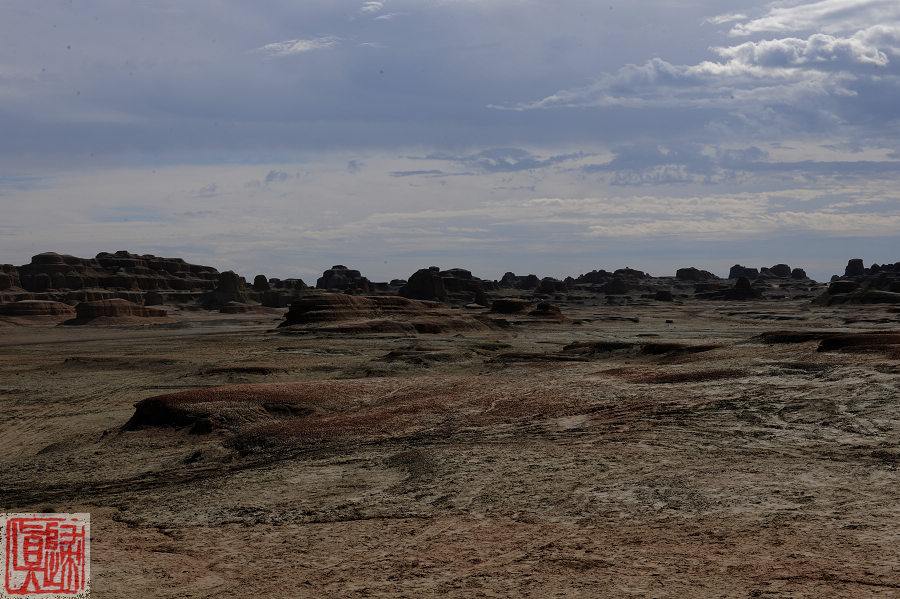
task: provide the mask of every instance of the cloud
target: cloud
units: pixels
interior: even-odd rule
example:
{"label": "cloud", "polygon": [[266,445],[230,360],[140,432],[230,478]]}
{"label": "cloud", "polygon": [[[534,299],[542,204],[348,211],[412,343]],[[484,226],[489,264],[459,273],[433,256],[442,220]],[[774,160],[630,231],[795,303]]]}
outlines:
{"label": "cloud", "polygon": [[360,12],[367,13],[375,13],[381,11],[384,5],[384,2],[376,1],[366,1],[360,9]]}
{"label": "cloud", "polygon": [[253,50],[253,52],[265,54],[271,57],[282,57],[305,53],[307,52],[332,48],[340,42],[341,38],[329,35],[311,39],[299,39],[289,40],[267,44]]}
{"label": "cloud", "polygon": [[584,157],[584,153],[572,153],[541,158],[524,149],[512,148],[495,148],[482,151],[472,155],[458,156],[445,153],[435,153],[428,155],[425,159],[451,161],[486,172],[496,173],[501,172],[514,172],[544,168],[576,158]]}
{"label": "cloud", "polygon": [[876,23],[897,22],[900,18],[900,4],[893,0],[822,0],[818,2],[798,4],[786,7],[773,5],[764,16],[735,25],[730,31],[730,35],[745,36],[759,33],[809,31],[817,31],[832,33],[854,31],[868,27]]}
{"label": "cloud", "polygon": [[218,185],[215,183],[211,183],[197,190],[194,195],[201,197],[215,197],[218,193]]}
{"label": "cloud", "polygon": [[365,165],[365,163],[356,159],[352,159],[347,162],[347,171],[351,173],[356,173],[360,172]]}
{"label": "cloud", "polygon": [[738,14],[725,15],[708,20],[714,24],[742,21],[731,29],[747,35],[764,31],[795,32],[818,26],[830,31],[817,31],[808,35],[750,40],[731,45],[709,47],[716,57],[691,64],[675,64],[659,57],[600,75],[589,85],[565,88],[537,100],[489,106],[496,109],[516,111],[625,108],[645,111],[683,109],[695,111],[707,122],[703,130],[710,135],[781,137],[792,132],[820,134],[856,126],[873,127],[867,138],[881,134],[884,123],[900,119],[900,2],[827,0],[784,8],[771,8],[766,16],[754,20]]}
{"label": "cloud", "polygon": [[389,176],[396,177],[423,176],[443,176],[447,174],[443,171],[435,169],[429,170],[420,170],[398,171],[392,171]]}

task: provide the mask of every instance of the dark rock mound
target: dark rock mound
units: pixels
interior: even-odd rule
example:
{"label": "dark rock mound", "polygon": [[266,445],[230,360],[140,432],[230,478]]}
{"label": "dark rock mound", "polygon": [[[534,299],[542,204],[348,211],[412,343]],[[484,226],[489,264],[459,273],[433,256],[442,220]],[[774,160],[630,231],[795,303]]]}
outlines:
{"label": "dark rock mound", "polygon": [[522,290],[534,290],[540,285],[541,279],[534,274],[530,274],[526,276],[518,276],[511,272],[506,272],[497,285],[502,288],[512,288]]}
{"label": "dark rock mound", "polygon": [[428,309],[426,305],[418,301],[396,296],[357,296],[342,294],[317,294],[302,298],[292,303],[290,309],[285,316],[285,320],[279,327],[301,324],[319,323],[364,318],[370,318],[394,316],[405,316],[409,317],[420,316],[426,313]]}
{"label": "dark rock mound", "polygon": [[85,324],[99,318],[118,319],[129,321],[133,319],[156,318],[167,318],[167,310],[142,306],[123,299],[111,299],[86,302],[79,303],[75,308],[76,318],[63,324]]}
{"label": "dark rock mound", "polygon": [[270,283],[265,275],[260,274],[255,277],[253,283],[253,290],[259,292],[270,291],[271,287]]}
{"label": "dark rock mound", "polygon": [[774,276],[781,278],[786,278],[790,277],[792,273],[792,269],[786,264],[776,264],[769,269]]}
{"label": "dark rock mound", "polygon": [[844,277],[862,277],[867,273],[862,259],[855,258],[849,260],[845,270]]}
{"label": "dark rock mound", "polygon": [[738,279],[742,277],[750,279],[755,279],[759,277],[759,271],[755,268],[746,267],[736,264],[730,268],[728,279]]}
{"label": "dark rock mound", "polygon": [[487,303],[485,292],[496,288],[493,283],[473,276],[470,271],[460,268],[453,268],[442,271],[435,265],[426,269],[421,269],[415,272],[398,291],[399,295],[412,299],[435,301],[445,301],[457,304],[476,303],[484,305]]}
{"label": "dark rock mound", "polygon": [[626,294],[635,287],[632,282],[626,278],[617,276],[605,284],[600,289],[601,292],[608,295],[622,295]]}
{"label": "dark rock mound", "polygon": [[343,265],[335,265],[323,272],[323,276],[318,279],[316,285],[317,289],[348,291],[364,294],[369,294],[374,293],[375,289],[373,285],[367,278],[362,276],[359,270],[350,269]]}
{"label": "dark rock mound", "polygon": [[878,265],[874,264],[866,269],[861,259],[856,258],[849,261],[842,277],[834,276],[826,292],[813,301],[821,305],[830,305],[844,303],[896,303],[896,297],[877,292],[895,294],[900,293],[900,263]]}
{"label": "dark rock mound", "polygon": [[447,296],[447,291],[445,287],[438,267],[431,267],[426,269],[421,269],[412,274],[408,279],[406,284],[401,287],[399,291],[399,295],[410,299],[420,300],[443,301]]}
{"label": "dark rock mound", "polygon": [[550,277],[544,277],[535,290],[536,293],[550,295],[560,293],[565,293],[569,290],[566,282]]}
{"label": "dark rock mound", "polygon": [[272,421],[285,415],[300,418],[327,411],[329,406],[336,404],[340,400],[339,385],[318,385],[314,383],[274,383],[224,386],[155,396],[144,399],[135,404],[135,412],[123,428],[127,430],[136,430],[149,427],[191,427],[191,433],[207,433],[219,428],[236,428],[253,423]]}
{"label": "dark rock mound", "polygon": [[205,294],[201,299],[201,303],[205,309],[211,310],[220,309],[231,302],[246,303],[251,302],[250,298],[245,280],[232,271],[225,271],[218,275],[216,286],[214,290]]}
{"label": "dark rock mound", "polygon": [[528,317],[546,321],[564,323],[571,323],[570,319],[563,315],[561,309],[557,306],[548,302],[539,302],[534,309],[528,313]]}
{"label": "dark rock mound", "polygon": [[716,300],[731,300],[735,301],[760,299],[763,297],[762,292],[757,289],[753,288],[749,280],[745,277],[741,277],[737,279],[734,287],[728,289],[705,292],[696,294],[696,297],[703,299]]}
{"label": "dark rock mound", "polygon": [[671,302],[675,300],[671,290],[661,290],[656,291],[654,295],[654,300],[659,301]]}
{"label": "dark rock mound", "polygon": [[710,272],[704,270],[700,270],[694,267],[677,269],[676,274],[676,280],[695,282],[704,281],[719,280],[719,277]]}

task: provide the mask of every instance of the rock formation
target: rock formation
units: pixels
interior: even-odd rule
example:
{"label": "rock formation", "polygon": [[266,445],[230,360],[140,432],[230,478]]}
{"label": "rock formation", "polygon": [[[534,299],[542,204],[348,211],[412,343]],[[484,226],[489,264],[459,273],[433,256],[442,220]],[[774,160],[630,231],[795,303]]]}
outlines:
{"label": "rock formation", "polygon": [[676,272],[676,279],[680,281],[686,281],[695,282],[704,281],[717,280],[720,278],[708,271],[704,270],[700,270],[694,267],[680,268]]}
{"label": "rock formation", "polygon": [[755,268],[745,267],[739,264],[735,264],[729,271],[728,279],[738,279],[742,277],[752,280],[759,277],[759,271]]}
{"label": "rock formation", "polygon": [[253,290],[258,292],[262,292],[269,291],[271,287],[269,282],[265,275],[260,274],[255,277],[253,283]]}
{"label": "rock formation", "polygon": [[435,265],[426,269],[421,269],[415,272],[399,290],[399,295],[411,299],[437,301],[446,301],[462,304],[473,302],[482,304],[486,302],[484,295],[485,291],[494,288],[494,284],[473,276],[470,271],[460,268],[454,268],[442,271]]}
{"label": "rock formation", "polygon": [[205,291],[213,288],[215,279],[218,272],[215,268],[190,264],[181,259],[162,258],[151,255],[138,255],[120,251],[113,253],[101,253],[91,260],[49,252],[36,255],[29,264],[17,268],[10,265],[0,266],[0,289],[18,287],[30,292],[44,292],[62,290],[99,289],[147,291],[152,290],[175,291]]}
{"label": "rock formation", "polygon": [[203,307],[207,309],[219,309],[230,302],[248,303],[250,300],[245,280],[232,271],[226,271],[219,274],[216,286],[214,290],[204,295],[201,300]]}
{"label": "rock formation", "polygon": [[66,317],[73,317],[76,313],[75,308],[67,304],[61,302],[41,300],[24,300],[20,301],[0,304],[0,315],[8,316],[31,317],[43,316]]}
{"label": "rock formation", "polygon": [[321,331],[353,333],[438,333],[457,330],[485,330],[494,327],[490,321],[481,321],[475,317],[459,316],[445,309],[430,306],[420,301],[398,296],[360,296],[344,294],[328,293],[310,295],[293,302],[279,327],[294,328],[314,328]]}
{"label": "rock formation", "polygon": [[747,300],[762,299],[763,296],[761,291],[752,287],[750,280],[744,276],[737,279],[734,287],[701,293],[696,293],[697,298],[711,300]]}
{"label": "rock formation", "polygon": [[372,283],[357,270],[349,269],[345,266],[341,265],[335,265],[324,272],[322,277],[317,280],[316,288],[326,290],[348,290],[364,294],[374,293],[374,288]]}
{"label": "rock formation", "polygon": [[76,315],[80,318],[93,318],[103,316],[113,317],[134,316],[143,318],[154,317],[167,317],[167,311],[159,308],[153,308],[142,306],[126,300],[116,298],[112,299],[79,303],[75,308]]}

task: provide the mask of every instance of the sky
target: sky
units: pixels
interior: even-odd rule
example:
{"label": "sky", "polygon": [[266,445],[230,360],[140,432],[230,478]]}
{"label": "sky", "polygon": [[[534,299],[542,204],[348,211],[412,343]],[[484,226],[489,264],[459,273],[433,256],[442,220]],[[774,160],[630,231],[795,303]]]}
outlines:
{"label": "sky", "polygon": [[662,277],[690,265],[726,276],[730,265],[801,267],[819,281],[841,272],[850,257],[868,264],[900,261],[900,1],[894,0],[639,0],[294,0],[247,2],[240,0],[0,0],[0,263],[26,264],[34,254],[50,250],[84,257],[120,250],[174,257],[252,276],[315,278],[335,263],[355,268],[374,281],[405,278],[423,266],[465,267],[481,278],[498,279],[506,272],[559,277],[628,266]]}

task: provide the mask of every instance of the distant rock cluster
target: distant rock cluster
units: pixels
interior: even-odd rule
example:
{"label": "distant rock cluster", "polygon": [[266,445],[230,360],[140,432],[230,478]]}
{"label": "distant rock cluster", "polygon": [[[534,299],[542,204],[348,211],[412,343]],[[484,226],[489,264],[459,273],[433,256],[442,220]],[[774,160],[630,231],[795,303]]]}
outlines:
{"label": "distant rock cluster", "polygon": [[[213,267],[190,264],[182,260],[119,251],[85,259],[52,252],[37,254],[27,266],[0,265],[0,316],[13,319],[42,318],[48,321],[108,318],[151,318],[165,316],[165,307],[183,306],[236,314],[292,306],[290,319],[308,320],[307,309],[328,293],[327,318],[342,320],[341,310],[349,310],[357,318],[383,320],[402,305],[407,311],[411,305],[373,298],[383,297],[425,302],[427,310],[438,309],[427,302],[438,302],[472,311],[493,307],[492,314],[526,315],[530,318],[566,322],[559,304],[603,302],[612,306],[636,302],[678,302],[694,300],[814,299],[819,303],[900,303],[900,263],[865,266],[861,259],[850,259],[843,275],[834,277],[828,289],[807,277],[805,270],[780,263],[767,267],[731,266],[727,279],[693,266],[678,268],[672,276],[656,276],[628,267],[610,271],[600,269],[562,279],[506,272],[499,280],[480,279],[467,269],[432,266],[419,269],[407,278],[375,283],[355,269],[339,264],[324,271],[312,289],[300,278],[277,279],[258,274],[250,282],[233,271],[220,272]],[[366,298],[359,301],[337,299],[341,296]],[[89,316],[90,310],[110,313]]]}
{"label": "distant rock cluster", "polygon": [[206,291],[214,287],[218,271],[213,267],[190,264],[179,258],[163,258],[151,255],[135,255],[122,250],[114,253],[99,253],[95,258],[85,259],[53,252],[47,252],[34,256],[29,264],[17,267],[8,264],[0,265],[0,291],[17,287],[35,293],[59,290],[106,289],[141,291],[160,290],[187,291]]}
{"label": "distant rock cluster", "polygon": [[834,275],[826,292],[816,299],[816,304],[829,305],[848,303],[855,304],[872,304],[879,303],[900,304],[900,262],[882,265],[874,264],[866,269],[862,259],[856,258],[849,260],[843,276]]}
{"label": "distant rock cluster", "polygon": [[786,264],[777,264],[768,268],[764,267],[759,269],[747,267],[737,264],[730,268],[728,279],[737,279],[743,277],[749,280],[764,279],[785,279],[802,280],[808,278],[804,269],[800,268],[792,268]]}

